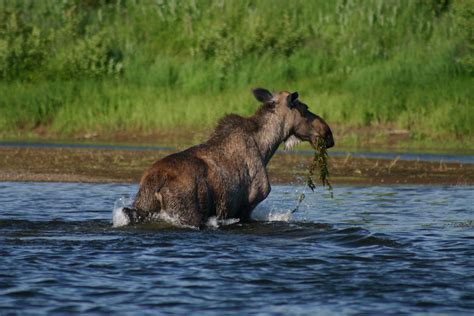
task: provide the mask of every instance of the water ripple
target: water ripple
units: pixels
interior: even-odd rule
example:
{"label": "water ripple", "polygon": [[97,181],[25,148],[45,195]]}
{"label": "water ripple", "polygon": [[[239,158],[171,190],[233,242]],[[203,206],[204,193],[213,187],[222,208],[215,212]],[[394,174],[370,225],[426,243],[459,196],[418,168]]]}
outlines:
{"label": "water ripple", "polygon": [[[136,190],[136,186],[75,184],[3,183],[0,188],[0,314],[17,313],[20,305],[22,313],[66,314],[77,313],[106,314],[186,314],[193,313],[222,315],[229,314],[348,314],[470,314],[474,308],[474,269],[473,226],[473,187],[396,186],[392,187],[349,187],[335,188],[334,199],[322,197],[319,193],[311,194],[301,187],[275,187],[269,199],[259,206],[256,218],[262,220],[246,224],[241,223],[201,231],[175,228],[157,223],[119,228],[111,227],[111,209],[115,200]],[[296,213],[291,214],[302,191],[307,196]]]}

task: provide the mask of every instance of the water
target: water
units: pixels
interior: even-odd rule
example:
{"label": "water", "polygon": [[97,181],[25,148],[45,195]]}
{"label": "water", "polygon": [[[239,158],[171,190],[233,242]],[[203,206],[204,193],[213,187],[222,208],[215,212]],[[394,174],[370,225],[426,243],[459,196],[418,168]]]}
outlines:
{"label": "water", "polygon": [[[82,312],[97,314],[175,314],[184,315],[192,313],[222,315],[231,314],[300,315],[329,314],[472,314],[474,308],[474,187],[409,186],[361,187],[335,187],[333,200],[325,191],[307,192],[303,187],[275,186],[268,200],[259,207],[255,215],[260,222],[210,228],[203,231],[173,228],[160,224],[115,228],[111,226],[112,209],[115,201],[121,197],[136,192],[136,185],[39,183],[0,183],[0,314],[68,314]],[[307,196],[295,213],[291,215],[303,190]]]}
{"label": "water", "polygon": [[[344,157],[349,155],[355,158],[378,159],[396,159],[414,161],[426,161],[451,163],[474,164],[474,155],[472,155],[472,150],[467,149],[463,154],[435,153],[390,152],[338,151],[330,150],[330,155],[336,157]],[[27,142],[0,142],[0,148],[4,147],[25,148],[64,148],[87,149],[116,150],[145,151],[173,151],[177,148],[166,146],[144,145],[112,144],[80,143],[49,143]],[[296,150],[292,151],[278,150],[278,153],[283,154],[314,156],[314,150]]]}

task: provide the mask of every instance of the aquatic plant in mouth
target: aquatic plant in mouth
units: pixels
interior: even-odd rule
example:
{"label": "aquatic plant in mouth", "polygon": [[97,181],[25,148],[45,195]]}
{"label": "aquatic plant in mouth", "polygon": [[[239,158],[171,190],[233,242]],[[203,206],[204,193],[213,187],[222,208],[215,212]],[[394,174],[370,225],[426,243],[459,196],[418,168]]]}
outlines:
{"label": "aquatic plant in mouth", "polygon": [[319,179],[324,187],[326,185],[331,192],[331,197],[333,196],[332,191],[332,187],[328,179],[329,178],[328,163],[328,159],[327,148],[325,140],[321,137],[319,137],[316,146],[314,146],[315,152],[313,160],[309,168],[307,179],[307,185],[313,192],[316,187],[316,185],[313,180],[313,175],[314,177],[315,170],[319,169]]}

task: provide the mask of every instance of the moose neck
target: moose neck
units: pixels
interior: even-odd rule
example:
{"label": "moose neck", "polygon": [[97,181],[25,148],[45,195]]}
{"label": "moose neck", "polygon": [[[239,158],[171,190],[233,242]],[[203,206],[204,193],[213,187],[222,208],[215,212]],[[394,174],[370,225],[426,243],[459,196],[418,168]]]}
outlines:
{"label": "moose neck", "polygon": [[259,127],[258,131],[254,135],[254,139],[266,166],[282,142],[289,137],[290,131],[285,126],[284,118],[277,113],[273,112],[262,113],[256,114],[256,118],[259,122]]}

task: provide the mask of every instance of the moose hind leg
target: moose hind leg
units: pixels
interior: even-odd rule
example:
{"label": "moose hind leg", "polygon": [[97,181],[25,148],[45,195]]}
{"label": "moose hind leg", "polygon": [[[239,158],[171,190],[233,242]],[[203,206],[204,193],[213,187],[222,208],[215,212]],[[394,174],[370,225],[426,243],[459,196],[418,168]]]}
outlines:
{"label": "moose hind leg", "polygon": [[167,206],[164,212],[174,219],[178,220],[179,224],[198,228],[202,226],[203,222],[203,215],[199,208],[199,205],[191,201],[185,196],[181,196],[173,201],[169,206]]}
{"label": "moose hind leg", "polygon": [[204,221],[207,217],[207,211],[205,207],[208,203],[201,201],[200,197],[201,195],[196,184],[187,187],[171,185],[165,189],[161,191],[162,212],[165,213],[175,220],[178,220],[181,225],[197,227],[202,227]]}

